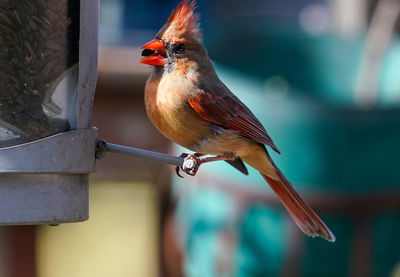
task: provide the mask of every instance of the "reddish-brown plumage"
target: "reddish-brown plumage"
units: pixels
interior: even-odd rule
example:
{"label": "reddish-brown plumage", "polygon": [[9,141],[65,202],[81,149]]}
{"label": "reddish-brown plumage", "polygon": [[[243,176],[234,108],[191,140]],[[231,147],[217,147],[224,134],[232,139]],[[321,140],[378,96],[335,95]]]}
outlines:
{"label": "reddish-brown plumage", "polygon": [[182,31],[186,29],[190,29],[194,28],[193,24],[197,24],[197,23],[199,19],[198,15],[194,13],[194,12],[196,8],[195,2],[193,1],[183,0],[185,1],[180,2],[176,7],[171,13],[167,21],[167,24],[172,24],[176,22],[177,26],[175,31]]}
{"label": "reddish-brown plumage", "polygon": [[[184,0],[174,9],[167,22],[156,35],[156,41],[150,43],[143,63],[153,64],[153,56],[161,60],[165,59],[166,63],[160,62],[155,67],[147,82],[145,92],[145,103],[148,116],[161,133],[171,140],[198,153],[218,155],[231,154],[241,158],[245,162],[259,171],[280,199],[300,228],[309,236],[320,236],[330,241],[336,240],[332,233],[321,220],[302,199],[271,159],[264,145],[268,146],[279,153],[278,149],[260,122],[253,114],[217,77],[206,51],[200,40],[200,29],[198,23],[198,15],[194,14],[195,1]],[[157,52],[150,48],[157,48],[162,52]]]}
{"label": "reddish-brown plumage", "polygon": [[165,25],[164,25],[156,36],[156,38],[163,38],[164,40],[175,41],[175,42],[187,39],[190,36],[197,37],[197,38],[201,36],[201,34],[198,22],[200,17],[194,12],[196,7],[195,2],[193,1],[184,0],[173,10],[168,19]]}
{"label": "reddish-brown plumage", "polygon": [[278,149],[260,122],[246,106],[237,98],[233,95],[215,96],[204,91],[200,91],[194,96],[188,99],[188,101],[191,106],[202,118],[226,129],[237,131],[242,135],[256,142],[267,145],[277,152],[280,153]]}

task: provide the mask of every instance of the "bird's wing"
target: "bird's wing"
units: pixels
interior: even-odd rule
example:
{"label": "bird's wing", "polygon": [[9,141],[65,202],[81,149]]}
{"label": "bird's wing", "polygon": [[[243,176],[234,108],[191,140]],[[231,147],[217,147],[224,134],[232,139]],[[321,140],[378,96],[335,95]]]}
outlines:
{"label": "bird's wing", "polygon": [[205,91],[201,91],[194,96],[188,99],[189,104],[200,117],[221,127],[230,130],[234,130],[238,132],[243,136],[252,140],[258,143],[265,144],[269,146],[278,153],[280,152],[260,122],[253,114],[237,97],[233,95],[215,96]]}

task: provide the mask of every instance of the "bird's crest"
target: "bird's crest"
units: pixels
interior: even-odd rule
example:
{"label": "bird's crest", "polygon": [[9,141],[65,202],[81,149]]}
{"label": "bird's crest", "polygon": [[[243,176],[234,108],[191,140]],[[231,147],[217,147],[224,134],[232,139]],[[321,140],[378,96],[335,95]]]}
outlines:
{"label": "bird's crest", "polygon": [[195,13],[195,9],[197,8],[195,0],[184,0],[179,3],[170,15],[166,23],[162,28],[157,35],[157,37],[165,40],[172,41],[181,38],[188,38],[188,36],[196,39],[200,39],[201,33],[199,23],[199,15]]}

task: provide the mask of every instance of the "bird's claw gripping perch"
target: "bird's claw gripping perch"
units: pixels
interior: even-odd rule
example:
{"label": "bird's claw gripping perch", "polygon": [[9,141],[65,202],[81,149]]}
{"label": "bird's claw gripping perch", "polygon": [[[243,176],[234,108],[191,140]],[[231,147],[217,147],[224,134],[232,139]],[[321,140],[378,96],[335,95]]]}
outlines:
{"label": "bird's claw gripping perch", "polygon": [[[182,166],[177,165],[175,168],[175,171],[177,175],[181,178],[185,178],[180,174],[180,171],[183,166],[184,162],[183,161]],[[183,153],[178,157],[185,158],[189,155],[187,153]]]}
{"label": "bird's claw gripping perch", "polygon": [[195,176],[201,163],[201,162],[200,158],[195,155],[197,154],[191,154],[183,153],[179,156],[185,159],[184,160],[182,166],[176,166],[175,171],[178,176],[182,178],[185,178],[180,174],[180,170],[181,170],[188,174],[188,175]]}
{"label": "bird's claw gripping perch", "polygon": [[195,176],[198,170],[201,163],[201,158],[200,158],[193,154],[186,156],[183,163],[182,170],[189,175],[194,176]]}
{"label": "bird's claw gripping perch", "polygon": [[188,175],[195,176],[201,164],[215,161],[226,160],[231,161],[236,159],[236,155],[232,153],[225,153],[224,155],[209,157],[199,157],[203,155],[203,154],[198,153],[192,154],[181,153],[180,157],[185,158],[181,167],[177,166],[175,170],[178,176],[182,178],[184,177],[179,174],[180,170],[181,170],[188,174]]}

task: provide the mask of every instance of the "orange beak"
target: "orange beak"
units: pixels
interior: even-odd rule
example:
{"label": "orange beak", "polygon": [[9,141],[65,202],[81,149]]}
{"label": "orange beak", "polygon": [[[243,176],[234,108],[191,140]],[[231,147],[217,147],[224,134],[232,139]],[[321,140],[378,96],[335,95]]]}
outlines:
{"label": "orange beak", "polygon": [[166,49],[164,45],[162,44],[160,40],[156,39],[155,39],[151,41],[142,46],[141,49],[145,49],[142,52],[142,56],[144,56],[140,61],[140,63],[151,65],[159,66],[163,66],[166,64],[167,60]]}

